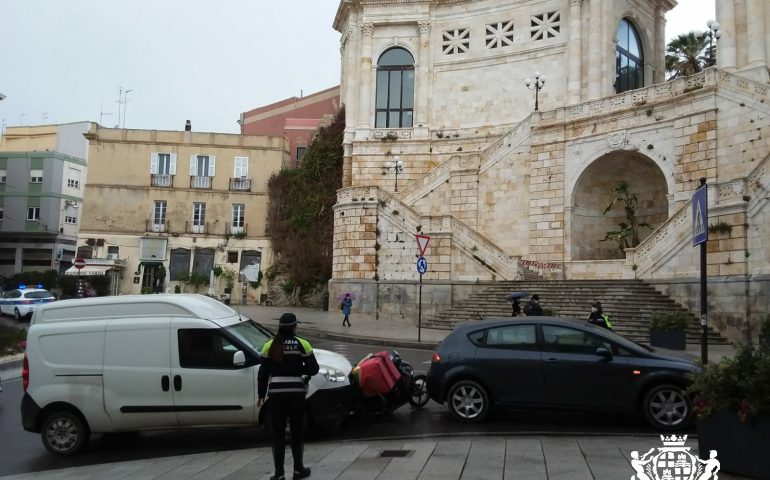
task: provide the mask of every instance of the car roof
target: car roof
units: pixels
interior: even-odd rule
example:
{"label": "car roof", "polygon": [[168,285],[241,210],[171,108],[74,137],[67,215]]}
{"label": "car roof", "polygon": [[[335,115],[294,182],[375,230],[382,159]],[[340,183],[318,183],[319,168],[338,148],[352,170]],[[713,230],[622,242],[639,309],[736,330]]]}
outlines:
{"label": "car roof", "polygon": [[49,293],[51,292],[45,289],[31,288],[27,288],[23,289],[16,289],[19,290],[23,293],[22,294],[26,293],[39,292],[45,292]]}
{"label": "car roof", "polygon": [[236,316],[237,312],[224,304],[209,297],[193,294],[152,294],[150,295],[125,295],[62,300],[41,305],[35,312],[33,322],[38,323],[79,320],[92,320],[121,317],[138,317],[181,316],[211,320],[217,320]]}
{"label": "car roof", "polygon": [[571,327],[578,326],[586,326],[585,322],[576,319],[560,317],[528,316],[526,317],[517,317],[487,318],[482,320],[465,322],[460,324],[456,327],[456,331],[465,331],[504,325],[525,324],[540,324],[544,323]]}

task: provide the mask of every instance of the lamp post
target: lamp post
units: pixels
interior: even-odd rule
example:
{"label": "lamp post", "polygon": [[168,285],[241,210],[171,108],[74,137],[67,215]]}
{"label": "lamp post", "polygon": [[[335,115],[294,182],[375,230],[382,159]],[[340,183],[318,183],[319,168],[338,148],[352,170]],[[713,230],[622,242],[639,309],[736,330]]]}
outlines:
{"label": "lamp post", "polygon": [[709,30],[703,34],[708,38],[709,45],[708,50],[709,48],[708,56],[709,62],[709,66],[715,65],[715,52],[716,44],[719,38],[721,38],[722,33],[720,29],[720,25],[713,20],[708,20],[707,25]]}
{"label": "lamp post", "polygon": [[546,81],[545,76],[540,74],[539,72],[535,72],[534,82],[528,78],[524,81],[528,89],[535,91],[535,111],[539,111],[539,92],[543,87]]}
{"label": "lamp post", "polygon": [[389,172],[394,172],[395,176],[395,181],[394,192],[398,192],[398,175],[403,172],[404,164],[400,157],[396,156],[393,161],[386,161],[382,168],[382,174],[384,175]]}

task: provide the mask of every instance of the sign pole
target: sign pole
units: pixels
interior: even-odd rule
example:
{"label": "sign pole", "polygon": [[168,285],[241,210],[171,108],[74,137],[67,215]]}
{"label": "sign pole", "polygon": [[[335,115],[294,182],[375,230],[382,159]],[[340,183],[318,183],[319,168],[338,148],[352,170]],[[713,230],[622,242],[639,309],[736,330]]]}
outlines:
{"label": "sign pole", "polygon": [[422,341],[421,340],[421,315],[422,293],[422,282],[423,274],[420,274],[419,279],[419,289],[418,312],[418,342]]}
{"label": "sign pole", "polygon": [[427,262],[424,256],[430,237],[427,235],[419,234],[415,235],[420,253],[417,263],[417,270],[419,275],[418,312],[418,342],[421,342],[421,324],[422,302],[422,283],[423,275],[427,272],[428,266]]}
{"label": "sign pole", "polygon": [[[708,306],[707,301],[707,241],[700,242],[700,292],[701,314],[700,322],[701,326],[701,360],[704,366],[708,363],[708,342],[707,311]],[[707,206],[707,193],[706,178],[700,178],[700,188],[704,189],[704,202]],[[706,226],[707,224],[707,213],[706,216]]]}

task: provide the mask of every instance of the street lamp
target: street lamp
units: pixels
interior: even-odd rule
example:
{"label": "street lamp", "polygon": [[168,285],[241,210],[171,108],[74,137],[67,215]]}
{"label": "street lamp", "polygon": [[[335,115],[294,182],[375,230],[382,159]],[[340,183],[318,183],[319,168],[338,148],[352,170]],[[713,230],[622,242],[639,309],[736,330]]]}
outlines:
{"label": "street lamp", "polygon": [[393,161],[386,161],[382,168],[382,174],[384,175],[389,172],[394,172],[395,176],[395,184],[394,191],[398,193],[398,175],[403,172],[404,167],[404,163],[400,157],[396,156]]}
{"label": "street lamp", "polygon": [[722,33],[720,29],[720,25],[713,20],[709,20],[707,23],[709,30],[704,33],[704,37],[707,37],[709,42],[709,57],[709,66],[715,65],[715,54],[716,44],[719,38],[721,38]]}
{"label": "street lamp", "polygon": [[534,82],[528,78],[525,81],[527,88],[535,91],[535,111],[539,111],[539,92],[543,87],[546,81],[545,76],[540,74],[539,72],[535,72],[535,78]]}

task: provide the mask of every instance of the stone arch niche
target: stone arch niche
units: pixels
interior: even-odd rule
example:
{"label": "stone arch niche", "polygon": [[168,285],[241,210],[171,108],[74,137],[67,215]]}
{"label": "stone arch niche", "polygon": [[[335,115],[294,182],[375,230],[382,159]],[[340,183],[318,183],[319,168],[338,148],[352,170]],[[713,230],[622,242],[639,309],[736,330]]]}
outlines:
{"label": "stone arch niche", "polygon": [[[649,223],[654,229],[667,220],[669,211],[666,179],[659,167],[648,157],[636,151],[615,151],[599,157],[584,169],[576,183],[572,195],[570,248],[572,261],[599,260],[626,258],[614,241],[603,241],[607,232],[618,229],[618,223],[627,221],[623,203],[618,203],[605,216],[603,212],[614,197],[612,189],[621,182],[625,181],[638,199],[636,217],[639,222]],[[640,228],[640,241],[647,237],[653,230],[649,228]]]}

